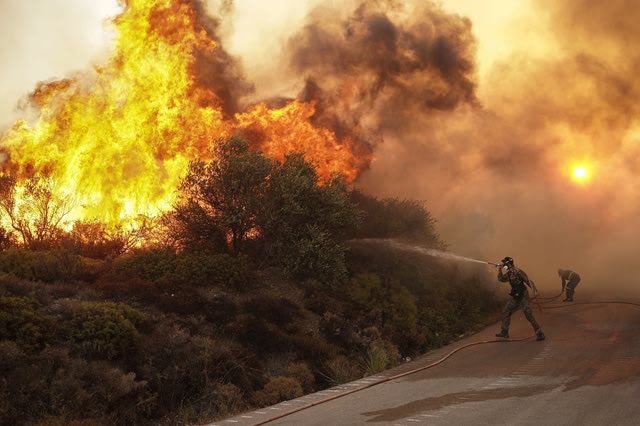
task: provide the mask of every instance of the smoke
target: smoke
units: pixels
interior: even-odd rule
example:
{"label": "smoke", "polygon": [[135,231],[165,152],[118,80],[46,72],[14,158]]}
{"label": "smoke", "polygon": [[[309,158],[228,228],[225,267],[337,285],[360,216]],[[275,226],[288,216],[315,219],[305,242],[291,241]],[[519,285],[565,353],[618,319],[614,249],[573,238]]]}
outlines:
{"label": "smoke", "polygon": [[[302,26],[291,32],[276,62],[281,77],[299,82],[298,98],[317,101],[316,122],[338,132],[359,129],[362,138],[374,147],[374,160],[369,170],[364,171],[355,184],[374,195],[422,199],[438,219],[439,230],[453,252],[484,259],[499,259],[509,254],[542,288],[555,292],[559,287],[557,268],[573,269],[582,274],[584,291],[633,292],[638,268],[618,266],[633,264],[640,234],[637,173],[640,169],[637,66],[639,55],[632,50],[640,34],[635,24],[639,13],[630,1],[618,1],[606,6],[598,2],[535,0],[517,22],[509,23],[510,33],[498,42],[511,42],[512,52],[496,59],[479,74],[479,43],[472,19],[446,10],[445,5],[432,2],[349,2],[321,4],[310,10]],[[572,167],[585,164],[591,175],[587,182],[572,180]],[[495,46],[484,46],[485,53]]]}
{"label": "smoke", "polygon": [[[221,48],[213,52],[202,52],[196,65],[199,84],[214,89],[228,116],[262,100],[276,106],[294,98],[315,101],[314,123],[355,141],[353,149],[367,155],[373,150],[374,160],[354,184],[374,196],[424,199],[452,253],[493,261],[510,255],[534,280],[540,289],[555,292],[561,287],[556,269],[574,269],[583,277],[576,295],[583,291],[639,293],[634,284],[640,268],[634,260],[640,240],[640,125],[640,80],[636,79],[640,55],[635,47],[640,40],[640,11],[631,0],[616,0],[604,3],[594,0],[532,0],[516,3],[499,0],[490,1],[494,10],[518,10],[522,13],[483,27],[482,12],[473,1],[302,1],[249,2],[242,0],[198,0],[196,4],[202,25]],[[581,183],[572,179],[572,167],[583,164],[591,175]],[[31,68],[3,55],[3,64],[12,63],[21,71]],[[36,81],[62,77],[58,71],[37,77]],[[467,15],[451,11],[455,4],[474,13]],[[18,2],[9,2],[2,10],[18,11]],[[3,23],[11,27],[12,21],[3,13]],[[15,76],[3,74],[3,80],[16,80]],[[489,38],[487,30],[502,31]]]}
{"label": "smoke", "polygon": [[292,73],[306,78],[305,97],[317,99],[320,109],[320,115],[324,121],[340,121],[349,126],[362,126],[370,135],[394,133],[399,124],[405,126],[439,111],[450,111],[462,104],[475,102],[474,62],[475,40],[471,32],[471,23],[468,19],[446,14],[432,2],[422,2],[407,6],[392,2],[363,2],[350,9],[343,3],[339,7],[322,5],[311,12],[304,28],[289,40],[287,53]]}
{"label": "smoke", "polygon": [[109,46],[113,33],[105,27],[104,20],[121,11],[117,0],[97,0],[89,2],[82,0],[3,0],[0,5],[0,131],[12,124],[15,119],[24,117],[24,111],[20,110],[20,106],[25,106],[24,95],[32,91],[36,83],[55,80],[68,76],[70,72],[87,69],[91,63],[106,59],[109,53]]}
{"label": "smoke", "polygon": [[217,48],[213,50],[201,51],[196,52],[196,62],[194,66],[196,75],[197,83],[206,87],[218,96],[221,101],[222,111],[229,117],[236,113],[241,111],[239,100],[252,94],[254,90],[254,86],[246,77],[239,60],[228,53],[224,46],[219,35],[221,31],[221,20],[231,20],[232,2],[228,0],[222,1],[216,8],[216,15],[209,15],[205,0],[194,0],[194,5],[199,17],[200,24],[206,29],[210,38],[217,42]]}
{"label": "smoke", "polygon": [[[543,45],[542,54],[520,50],[496,62],[479,84],[483,89],[478,103],[465,103],[452,110],[427,117],[420,111],[414,115],[421,120],[412,126],[397,122],[399,130],[385,139],[370,170],[357,182],[369,191],[425,199],[437,218],[444,238],[451,243],[451,250],[488,259],[510,255],[544,288],[560,288],[556,268],[573,269],[582,275],[581,289],[605,292],[631,292],[637,296],[636,277],[640,270],[634,264],[640,233],[640,206],[637,202],[640,190],[637,179],[640,162],[637,67],[639,56],[631,47],[637,43],[640,31],[634,23],[639,13],[631,1],[616,1],[611,8],[596,1],[543,1],[533,2],[535,10],[545,10],[545,15],[532,18],[539,34],[527,32],[528,37]],[[592,174],[591,181],[580,184],[571,179],[571,167],[578,163],[587,164]],[[468,224],[469,220],[476,220],[481,229]]]}

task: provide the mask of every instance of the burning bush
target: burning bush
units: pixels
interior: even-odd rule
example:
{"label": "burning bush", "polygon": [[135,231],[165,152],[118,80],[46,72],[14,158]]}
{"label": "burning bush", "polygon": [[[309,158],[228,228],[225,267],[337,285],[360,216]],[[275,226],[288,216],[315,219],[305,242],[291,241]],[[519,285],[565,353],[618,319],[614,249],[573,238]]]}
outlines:
{"label": "burning bush", "polygon": [[176,239],[185,247],[227,252],[236,255],[246,250],[256,252],[263,261],[283,268],[288,276],[303,279],[312,277],[321,282],[330,284],[337,282],[346,275],[344,249],[339,242],[359,223],[362,213],[346,198],[346,185],[338,175],[322,183],[313,165],[305,160],[301,154],[292,153],[282,162],[270,160],[258,152],[251,151],[248,142],[238,138],[232,138],[217,144],[216,159],[208,163],[200,161],[192,162],[185,178],[180,185],[180,201],[167,217]]}
{"label": "burning bush", "polygon": [[262,202],[262,196],[273,162],[260,153],[250,150],[248,142],[238,138],[231,138],[214,145],[212,154],[213,160],[209,163],[199,160],[192,161],[189,165],[189,170],[179,186],[180,200],[173,210],[173,219],[178,225],[176,238],[191,246],[206,244],[215,249],[226,249],[230,253],[237,256],[250,232],[255,229]]}
{"label": "burning bush", "polygon": [[45,172],[42,176],[38,175],[33,176],[18,184],[17,180],[11,175],[0,175],[0,219],[11,227],[18,235],[25,247],[36,249],[48,248],[60,241],[64,234],[63,226],[65,218],[75,206],[73,199],[69,194],[61,195],[55,192],[53,179]]}

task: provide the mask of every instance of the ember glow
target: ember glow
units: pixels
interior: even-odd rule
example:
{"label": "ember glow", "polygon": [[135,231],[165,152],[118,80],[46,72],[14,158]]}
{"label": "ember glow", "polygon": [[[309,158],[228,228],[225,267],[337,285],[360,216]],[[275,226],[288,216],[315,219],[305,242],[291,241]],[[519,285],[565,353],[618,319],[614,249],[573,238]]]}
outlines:
{"label": "ember glow", "polygon": [[2,137],[0,144],[8,160],[3,163],[3,173],[23,178],[46,173],[53,183],[56,198],[65,199],[72,193],[76,203],[67,220],[97,220],[112,224],[122,224],[139,215],[154,216],[170,207],[176,187],[190,160],[196,157],[207,158],[210,148],[217,140],[236,134],[249,136],[255,147],[273,158],[282,159],[289,151],[305,152],[308,159],[316,163],[319,174],[326,178],[332,173],[343,173],[349,182],[370,162],[367,155],[356,157],[351,150],[356,146],[350,135],[337,136],[331,129],[313,124],[316,101],[303,102],[292,100],[275,109],[261,103],[243,111],[234,111],[224,94],[217,94],[208,80],[215,79],[216,66],[221,59],[220,46],[201,23],[192,0],[127,0],[124,12],[112,20],[116,35],[113,56],[105,63],[95,66],[91,76],[81,76],[40,84],[30,96],[30,102],[40,111],[34,124],[20,119]]}

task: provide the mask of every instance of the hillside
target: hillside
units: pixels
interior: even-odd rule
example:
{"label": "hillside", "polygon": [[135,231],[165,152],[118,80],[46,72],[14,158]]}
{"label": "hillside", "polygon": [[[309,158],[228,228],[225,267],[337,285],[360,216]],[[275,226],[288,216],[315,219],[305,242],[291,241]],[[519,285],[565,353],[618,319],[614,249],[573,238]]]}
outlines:
{"label": "hillside", "polygon": [[321,182],[312,165],[293,153],[283,162],[270,160],[235,137],[218,144],[215,161],[193,161],[179,189],[178,203],[160,219],[141,218],[137,227],[113,229],[102,223],[75,223],[65,230],[55,218],[37,213],[58,211],[46,179],[32,180],[34,206],[30,216],[13,209],[14,180],[2,178],[0,212],[8,225],[1,234],[0,275],[0,424],[201,424],[378,372],[455,339],[494,319],[499,303],[488,282],[485,266],[478,269],[374,243],[372,239],[397,239],[426,247],[445,248],[425,205],[413,200],[379,199],[348,188],[339,176]]}
{"label": "hillside", "polygon": [[276,269],[253,270],[238,268],[236,275],[244,280],[240,290],[209,281],[191,282],[195,275],[151,278],[141,276],[135,265],[163,265],[161,252],[141,250],[114,261],[90,261],[62,251],[33,252],[11,249],[0,254],[1,356],[0,423],[51,424],[128,424],[181,424],[206,422],[248,409],[278,402],[379,371],[455,339],[485,323],[497,310],[495,298],[477,276],[464,277],[455,266],[393,253],[350,253],[350,277],[343,287],[328,289],[311,280],[297,282],[283,277]]}

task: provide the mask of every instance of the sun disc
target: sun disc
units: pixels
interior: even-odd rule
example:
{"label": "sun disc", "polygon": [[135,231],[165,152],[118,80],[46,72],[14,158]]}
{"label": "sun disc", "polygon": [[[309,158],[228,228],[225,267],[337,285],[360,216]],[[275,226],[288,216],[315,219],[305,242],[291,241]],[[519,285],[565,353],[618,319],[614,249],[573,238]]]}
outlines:
{"label": "sun disc", "polygon": [[576,179],[583,179],[587,176],[587,172],[585,168],[580,166],[575,168],[573,173]]}

